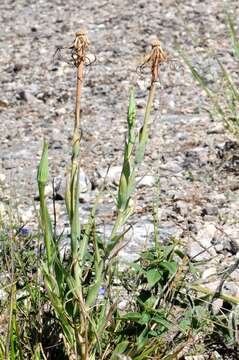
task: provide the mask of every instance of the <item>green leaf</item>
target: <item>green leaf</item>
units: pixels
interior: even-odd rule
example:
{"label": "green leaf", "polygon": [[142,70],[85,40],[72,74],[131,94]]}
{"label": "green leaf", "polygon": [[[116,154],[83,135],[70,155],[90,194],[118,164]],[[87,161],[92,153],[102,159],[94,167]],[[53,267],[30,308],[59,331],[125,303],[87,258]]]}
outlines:
{"label": "green leaf", "polygon": [[239,42],[235,28],[233,21],[229,14],[227,14],[227,19],[229,27],[229,30],[231,38],[233,44],[233,48],[235,55],[239,61]]}
{"label": "green leaf", "polygon": [[163,248],[163,257],[166,259],[171,255],[175,248],[175,245],[173,244],[165,246]]}
{"label": "green leaf", "polygon": [[175,274],[177,270],[177,263],[174,261],[170,262],[164,262],[160,264],[162,267],[169,271],[170,274]]}
{"label": "green leaf", "polygon": [[144,312],[138,322],[139,324],[144,325],[148,324],[150,320],[150,315],[145,312]]}
{"label": "green leaf", "polygon": [[130,341],[123,341],[118,344],[113,352],[112,357],[111,355],[110,360],[115,360],[119,358],[116,356],[115,355],[124,353],[128,346],[129,342]]}
{"label": "green leaf", "polygon": [[129,128],[132,128],[134,126],[136,118],[136,109],[135,94],[135,90],[136,89],[132,88],[130,96],[128,111],[128,114],[127,119]]}
{"label": "green leaf", "polygon": [[143,348],[146,344],[148,340],[148,331],[149,331],[146,327],[141,333],[137,339],[137,349],[139,350]]}
{"label": "green leaf", "polygon": [[191,321],[188,319],[183,319],[183,320],[179,322],[179,326],[182,331],[186,333],[191,327]]}
{"label": "green leaf", "polygon": [[148,283],[149,287],[151,288],[160,280],[162,276],[160,272],[156,269],[151,269],[147,271],[146,276]]}
{"label": "green leaf", "polygon": [[166,329],[168,330],[172,329],[172,325],[169,321],[164,318],[160,316],[156,316],[152,318],[152,322],[153,321],[161,325]]}
{"label": "green leaf", "polygon": [[40,163],[38,168],[37,179],[39,185],[41,185],[45,186],[48,180],[48,146],[47,142],[44,141],[42,153]]}
{"label": "green leaf", "polygon": [[140,321],[141,315],[142,317],[141,313],[137,312],[129,312],[125,314],[122,318],[122,319],[126,320],[130,320],[138,322],[139,319]]}

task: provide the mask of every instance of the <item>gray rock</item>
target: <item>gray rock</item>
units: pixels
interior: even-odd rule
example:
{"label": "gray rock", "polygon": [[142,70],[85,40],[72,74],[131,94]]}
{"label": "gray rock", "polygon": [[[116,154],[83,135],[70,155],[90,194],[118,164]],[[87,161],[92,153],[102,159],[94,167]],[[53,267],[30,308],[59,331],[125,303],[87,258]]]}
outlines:
{"label": "gray rock", "polygon": [[88,177],[82,168],[81,170],[80,168],[80,177],[79,181],[80,185],[80,192],[83,193],[90,191],[92,187],[91,183]]}
{"label": "gray rock", "polygon": [[138,188],[145,187],[153,187],[155,183],[155,177],[150,175],[146,175],[141,178],[136,178],[136,183],[138,184]]}
{"label": "gray rock", "polygon": [[161,164],[160,167],[161,170],[169,171],[170,172],[176,174],[182,171],[182,168],[179,164],[179,163],[173,160],[171,161],[169,161],[165,164]]}
{"label": "gray rock", "polygon": [[113,185],[118,185],[119,183],[121,173],[122,169],[122,167],[120,166],[112,166],[108,169],[103,169],[99,170],[100,177],[105,180],[106,184]]}
{"label": "gray rock", "polygon": [[210,223],[208,223],[201,227],[200,231],[198,233],[195,238],[191,239],[188,240],[187,247],[187,253],[190,258],[196,261],[199,261],[210,260],[211,258],[216,256],[216,252],[213,246],[212,242],[215,236],[216,236],[217,230],[214,224]]}
{"label": "gray rock", "polygon": [[0,184],[4,184],[6,180],[6,175],[4,173],[0,173]]}

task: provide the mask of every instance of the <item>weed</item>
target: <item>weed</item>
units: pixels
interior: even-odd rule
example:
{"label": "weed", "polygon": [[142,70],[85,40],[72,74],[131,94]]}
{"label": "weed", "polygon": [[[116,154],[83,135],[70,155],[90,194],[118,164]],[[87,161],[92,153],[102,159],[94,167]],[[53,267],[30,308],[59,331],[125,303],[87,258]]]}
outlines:
{"label": "weed", "polygon": [[[205,92],[211,105],[209,112],[213,120],[216,119],[220,119],[224,124],[226,129],[237,138],[239,137],[239,97],[238,84],[233,73],[229,72],[226,67],[221,61],[218,56],[215,56],[216,61],[220,71],[216,80],[211,85],[202,74],[201,76],[200,71],[196,69],[186,55],[181,50],[180,52],[185,62],[191,71],[192,75],[199,85]],[[231,40],[233,48],[234,60],[237,64],[239,60],[239,45],[238,36],[233,22],[230,16],[227,14],[227,21]]]}

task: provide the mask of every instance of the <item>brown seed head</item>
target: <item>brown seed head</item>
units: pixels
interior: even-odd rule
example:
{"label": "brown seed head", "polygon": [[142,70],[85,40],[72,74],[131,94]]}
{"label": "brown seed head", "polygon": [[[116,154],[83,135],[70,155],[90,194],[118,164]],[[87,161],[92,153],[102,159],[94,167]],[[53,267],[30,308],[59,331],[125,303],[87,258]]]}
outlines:
{"label": "brown seed head", "polygon": [[75,33],[75,38],[74,42],[72,46],[72,58],[75,66],[78,67],[81,62],[85,62],[86,57],[86,53],[88,46],[89,48],[90,43],[86,34],[86,32],[85,30],[81,30]]}
{"label": "brown seed head", "polygon": [[155,46],[160,46],[161,48],[161,44],[159,40],[157,39],[153,41],[152,44],[152,48],[157,47]]}
{"label": "brown seed head", "polygon": [[156,82],[158,80],[159,74],[159,65],[162,63],[167,61],[167,57],[166,53],[162,49],[160,41],[156,39],[151,43],[152,48],[151,52],[145,56],[144,62],[143,62],[140,67],[142,70],[145,66],[150,65],[151,67],[152,83]]}
{"label": "brown seed head", "polygon": [[82,29],[81,30],[75,33],[75,35],[76,37],[81,36],[85,36],[86,34],[86,30]]}

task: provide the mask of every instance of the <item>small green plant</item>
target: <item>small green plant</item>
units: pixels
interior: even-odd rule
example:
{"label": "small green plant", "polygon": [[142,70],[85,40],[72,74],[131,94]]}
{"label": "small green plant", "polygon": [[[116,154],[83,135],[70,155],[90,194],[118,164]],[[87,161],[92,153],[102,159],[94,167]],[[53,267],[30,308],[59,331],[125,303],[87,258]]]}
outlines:
{"label": "small green plant", "polygon": [[[143,159],[149,132],[149,117],[155,92],[159,64],[163,61],[161,54],[162,50],[158,41],[152,44],[152,52],[147,60],[151,64],[152,72],[152,79],[142,128],[137,137],[136,130],[136,107],[133,88],[131,92],[127,121],[128,125],[128,135],[125,143],[124,158],[116,204],[117,214],[111,235],[104,245],[96,231],[95,224],[95,212],[97,201],[90,214],[88,222],[82,230],[79,215],[79,181],[80,125],[80,106],[81,88],[83,81],[83,68],[86,60],[89,43],[85,32],[81,31],[76,34],[75,42],[70,46],[73,61],[77,69],[77,85],[75,119],[75,124],[73,133],[71,169],[67,181],[65,197],[66,205],[71,231],[71,248],[70,261],[66,264],[60,255],[60,240],[53,235],[51,220],[49,215],[45,197],[45,189],[48,179],[48,147],[45,141],[37,176],[40,199],[40,208],[41,224],[45,245],[47,262],[43,262],[44,281],[49,298],[62,329],[66,352],[70,359],[80,359],[85,360],[98,358],[105,359],[105,349],[108,339],[108,330],[115,315],[117,306],[117,294],[113,288],[116,270],[117,255],[122,246],[125,235],[129,229],[124,227],[133,210],[130,201],[135,188],[135,173]],[[99,301],[99,292],[104,291],[104,301]]]}
{"label": "small green plant", "polygon": [[[0,250],[1,288],[0,311],[0,359],[40,359],[40,354],[44,354],[43,347],[52,346],[56,341],[57,337],[49,336],[58,326],[56,322],[52,322],[53,317],[49,308],[49,302],[46,297],[43,289],[41,283],[42,276],[40,270],[40,266],[41,248],[39,240],[39,234],[33,231],[13,217],[13,215],[9,212],[8,220],[0,221]],[[45,354],[50,355],[50,350]]]}
{"label": "small green plant", "polygon": [[[215,58],[220,71],[218,72],[217,79],[213,82],[209,83],[199,70],[196,69],[186,55],[181,50],[181,54],[185,62],[189,68],[194,78],[202,89],[205,91],[211,105],[209,112],[212,118],[216,120],[219,119],[224,123],[226,129],[238,138],[239,136],[239,97],[238,82],[233,72],[230,73],[216,54]],[[233,49],[233,57],[237,66],[239,61],[239,46],[238,35],[231,17],[227,14],[227,21]]]}

